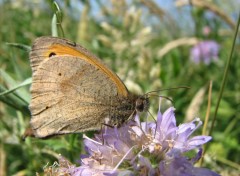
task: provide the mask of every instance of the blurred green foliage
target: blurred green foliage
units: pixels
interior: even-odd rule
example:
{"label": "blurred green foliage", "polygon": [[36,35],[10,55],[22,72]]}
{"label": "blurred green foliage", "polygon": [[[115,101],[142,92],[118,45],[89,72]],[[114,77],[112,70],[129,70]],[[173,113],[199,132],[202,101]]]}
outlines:
{"label": "blurred green foliage", "polygon": [[[198,116],[203,120],[206,114],[208,99],[208,86],[211,79],[213,83],[209,127],[215,110],[224,71],[231,48],[233,39],[234,29],[223,17],[216,14],[213,9],[199,6],[193,3],[176,7],[172,1],[166,2],[150,4],[143,0],[120,1],[114,0],[81,1],[75,0],[56,1],[55,7],[52,1],[37,0],[33,1],[27,0],[11,1],[1,0],[0,5],[0,93],[16,88],[23,83],[27,85],[0,96],[0,175],[33,175],[37,172],[42,173],[45,165],[52,165],[57,159],[59,153],[74,162],[79,159],[80,154],[85,153],[82,149],[82,134],[76,134],[56,137],[45,140],[30,138],[23,141],[22,136],[29,123],[30,113],[27,107],[30,99],[29,82],[31,75],[27,49],[37,36],[54,35],[63,36],[84,46],[101,58],[117,73],[126,84],[130,91],[140,94],[148,91],[187,85],[192,89],[160,92],[159,94],[173,98],[179,123]],[[224,175],[235,175],[239,172],[240,154],[239,140],[240,132],[239,128],[240,122],[240,71],[239,50],[239,34],[225,88],[218,112],[215,127],[213,131],[213,141],[211,141],[205,158],[204,165]],[[221,46],[219,60],[208,65],[202,64],[194,64],[190,59],[190,49],[198,41],[209,39],[214,40]],[[214,5],[235,23],[239,12],[236,6],[240,6],[239,1],[233,0],[224,5],[224,0],[219,0],[210,4]],[[154,97],[151,101],[151,111],[156,112],[158,105],[158,99]],[[169,102],[164,100],[163,109],[170,106]],[[183,42],[177,45],[179,39],[184,38]],[[53,26],[61,21],[61,25]],[[209,33],[203,31],[209,29]],[[167,46],[171,46],[169,50]]]}

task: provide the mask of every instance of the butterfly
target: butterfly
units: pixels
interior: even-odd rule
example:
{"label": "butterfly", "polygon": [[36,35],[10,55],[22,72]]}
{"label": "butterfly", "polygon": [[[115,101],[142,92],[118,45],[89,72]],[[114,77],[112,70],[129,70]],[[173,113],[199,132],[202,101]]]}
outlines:
{"label": "butterfly", "polygon": [[35,137],[42,138],[60,134],[76,133],[100,129],[103,124],[111,126],[120,126],[131,119],[138,112],[148,111],[149,105],[149,99],[147,94],[140,96],[129,92],[125,85],[117,75],[103,63],[100,59],[83,47],[69,40],[55,37],[49,37],[45,36],[36,39],[33,44],[30,54],[30,62],[32,70],[31,100],[29,107],[31,114],[31,119],[30,121],[31,129]]}

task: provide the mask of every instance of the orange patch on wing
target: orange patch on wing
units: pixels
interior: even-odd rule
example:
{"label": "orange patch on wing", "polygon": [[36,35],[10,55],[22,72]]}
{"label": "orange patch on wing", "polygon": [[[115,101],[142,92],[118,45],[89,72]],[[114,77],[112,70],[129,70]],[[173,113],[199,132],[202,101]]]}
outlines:
{"label": "orange patch on wing", "polygon": [[57,55],[67,55],[76,56],[86,61],[92,65],[96,67],[102,71],[116,84],[118,91],[118,93],[126,97],[128,96],[128,92],[125,86],[119,78],[110,70],[100,62],[99,61],[95,59],[90,57],[91,56],[86,55],[80,51],[76,50],[72,48],[68,47],[58,44],[53,44],[45,54],[47,59],[51,53],[55,53]]}

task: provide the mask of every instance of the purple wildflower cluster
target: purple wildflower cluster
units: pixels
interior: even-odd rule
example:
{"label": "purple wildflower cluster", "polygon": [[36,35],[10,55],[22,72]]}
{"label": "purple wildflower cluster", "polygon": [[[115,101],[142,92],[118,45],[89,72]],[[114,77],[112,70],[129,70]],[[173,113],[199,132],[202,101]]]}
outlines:
{"label": "purple wildflower cluster", "polygon": [[202,62],[207,65],[209,65],[211,61],[216,61],[218,58],[219,51],[220,47],[215,41],[211,40],[206,40],[208,41],[204,41],[200,42],[194,46],[191,50],[191,60],[197,64],[200,64],[198,63]]}
{"label": "purple wildflower cluster", "polygon": [[[173,107],[171,107],[162,114],[159,112],[157,116],[157,122],[140,122],[139,117],[135,116],[135,121],[131,121],[119,128],[111,128],[107,127],[100,134],[96,135],[94,139],[91,139],[85,136],[84,144],[88,155],[81,155],[81,166],[77,167],[68,163],[66,159],[62,158],[60,160],[60,166],[56,172],[77,176],[89,176],[91,175],[98,176],[109,175],[107,176],[124,175],[130,175],[153,176],[157,175],[166,176],[201,176],[205,175],[212,176],[218,176],[218,174],[208,169],[194,167],[193,165],[201,156],[201,145],[211,140],[211,136],[200,136],[190,137],[192,134],[202,123],[199,119],[196,119],[191,122],[177,126]],[[184,155],[187,152],[194,149],[198,149],[199,151],[193,158],[189,158]],[[101,144],[103,140],[105,144]]]}

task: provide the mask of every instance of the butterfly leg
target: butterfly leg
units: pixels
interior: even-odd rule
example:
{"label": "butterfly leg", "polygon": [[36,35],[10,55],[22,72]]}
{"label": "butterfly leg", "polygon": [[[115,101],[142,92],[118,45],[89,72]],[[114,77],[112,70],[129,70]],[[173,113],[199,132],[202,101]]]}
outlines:
{"label": "butterfly leg", "polygon": [[[110,128],[114,128],[114,126],[104,123],[101,123],[101,127],[102,139],[102,145],[104,145],[104,141],[103,130],[103,126],[110,127]],[[105,134],[106,132],[106,127],[104,132]]]}

